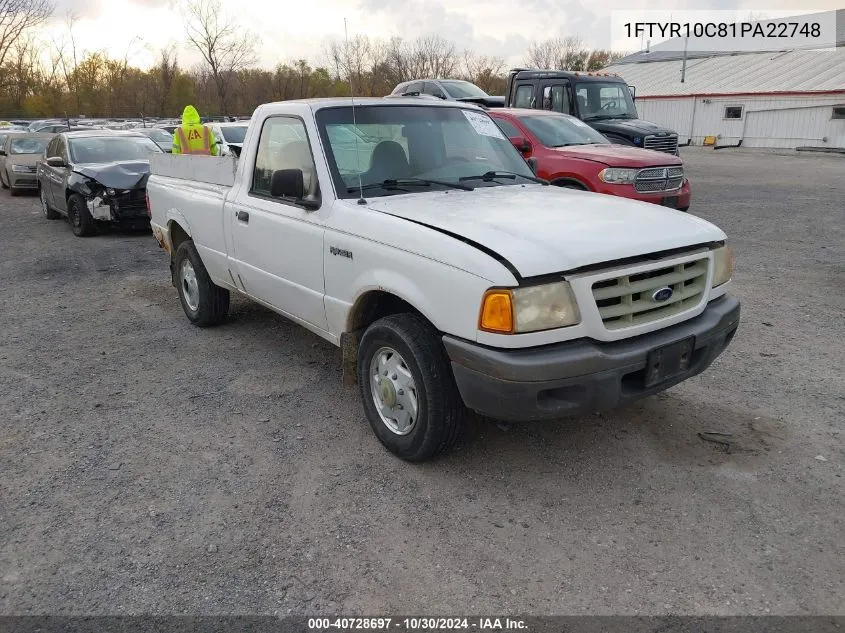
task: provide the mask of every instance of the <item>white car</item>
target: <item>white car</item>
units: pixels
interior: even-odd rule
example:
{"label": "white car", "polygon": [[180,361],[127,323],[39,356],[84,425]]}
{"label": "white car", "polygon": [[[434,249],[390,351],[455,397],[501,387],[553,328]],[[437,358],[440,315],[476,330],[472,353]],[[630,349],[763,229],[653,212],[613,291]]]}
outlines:
{"label": "white car", "polygon": [[641,202],[551,186],[540,181],[482,108],[453,102],[386,99],[330,99],[266,104],[255,110],[240,159],[199,156],[153,155],[147,189],[154,236],[170,255],[173,282],[188,320],[201,327],[225,321],[231,292],[239,293],[283,315],[343,349],[345,375],[358,381],[365,414],[382,444],[405,460],[420,461],[450,449],[463,430],[467,409],[504,420],[548,419],[607,408],[659,392],[705,370],[730,342],[738,328],[740,305],[729,293],[733,262],[723,231],[698,217]]}
{"label": "white car", "polygon": [[219,151],[219,155],[224,156],[232,154],[237,157],[240,153],[248,125],[248,122],[231,122],[227,123],[208,123],[218,144]]}

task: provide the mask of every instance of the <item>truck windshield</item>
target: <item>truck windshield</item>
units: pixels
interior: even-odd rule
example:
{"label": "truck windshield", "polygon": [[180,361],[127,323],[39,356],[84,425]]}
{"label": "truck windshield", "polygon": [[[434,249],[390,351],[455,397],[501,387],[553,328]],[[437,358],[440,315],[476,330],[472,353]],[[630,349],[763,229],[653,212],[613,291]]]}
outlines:
{"label": "truck windshield", "polygon": [[520,116],[519,119],[538,139],[545,147],[558,147],[591,144],[609,144],[608,140],[598,132],[583,122],[573,117],[562,115],[534,115]]}
{"label": "truck windshield", "polygon": [[[359,181],[364,186],[393,181],[413,179],[432,181],[422,191],[434,188],[454,186],[462,187],[461,178],[476,177],[489,172],[512,172],[514,177],[473,181],[472,186],[506,186],[525,183],[535,179],[527,164],[488,115],[481,110],[464,108],[417,105],[387,106],[356,106],[354,125],[352,109],[346,106],[319,110],[316,119],[337,192],[340,198],[357,198]],[[400,189],[389,185],[384,188],[368,187],[368,196],[384,196],[418,190],[411,184]]]}
{"label": "truck windshield", "polygon": [[592,81],[576,83],[575,89],[580,113],[583,120],[591,120],[617,118],[638,118],[629,87],[625,83],[617,82],[608,82]]}

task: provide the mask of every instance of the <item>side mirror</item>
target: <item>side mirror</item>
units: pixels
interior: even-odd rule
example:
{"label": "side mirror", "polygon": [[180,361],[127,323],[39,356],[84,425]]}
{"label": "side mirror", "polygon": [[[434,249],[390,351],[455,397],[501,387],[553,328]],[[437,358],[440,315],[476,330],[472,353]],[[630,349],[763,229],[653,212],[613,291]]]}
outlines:
{"label": "side mirror", "polygon": [[532,157],[525,160],[534,175],[537,176],[538,168],[538,160],[536,157]]}
{"label": "side mirror", "polygon": [[302,170],[298,169],[283,169],[274,171],[271,182],[270,195],[273,197],[287,197],[297,199],[303,198],[304,194],[304,179]]}
{"label": "side mirror", "polygon": [[510,137],[509,139],[512,145],[519,151],[524,154],[529,153],[532,149],[532,145],[526,138],[522,137]]}
{"label": "side mirror", "polygon": [[52,157],[48,157],[46,160],[46,165],[53,167],[65,167],[65,162],[61,157],[56,156]]}
{"label": "side mirror", "polygon": [[629,85],[628,87],[631,93],[632,97],[632,99],[636,99],[636,87],[634,86]]}

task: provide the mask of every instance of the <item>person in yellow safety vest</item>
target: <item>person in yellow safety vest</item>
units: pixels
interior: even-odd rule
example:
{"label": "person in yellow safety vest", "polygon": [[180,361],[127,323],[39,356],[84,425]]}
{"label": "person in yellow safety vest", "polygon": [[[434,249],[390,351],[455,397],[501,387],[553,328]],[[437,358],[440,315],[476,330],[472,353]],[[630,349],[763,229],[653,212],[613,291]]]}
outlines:
{"label": "person in yellow safety vest", "polygon": [[209,127],[201,123],[199,113],[193,105],[187,105],[184,109],[182,117],[182,125],[175,130],[172,145],[172,154],[207,155],[218,156],[218,150],[214,135]]}

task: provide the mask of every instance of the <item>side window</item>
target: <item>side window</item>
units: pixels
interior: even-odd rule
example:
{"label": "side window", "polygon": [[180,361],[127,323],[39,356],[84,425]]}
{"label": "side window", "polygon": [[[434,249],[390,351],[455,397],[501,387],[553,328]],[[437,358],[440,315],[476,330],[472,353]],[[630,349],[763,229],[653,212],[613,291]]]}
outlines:
{"label": "side window", "polygon": [[57,151],[57,147],[58,137],[51,140],[48,144],[45,153],[46,157],[53,157],[58,155]]}
{"label": "side window", "polygon": [[582,87],[576,91],[576,97],[578,101],[579,108],[579,112],[582,117],[586,115],[591,113],[592,111],[588,106],[588,94],[587,89]]}
{"label": "side window", "polygon": [[566,114],[570,114],[570,88],[568,84],[564,84],[560,85],[555,85],[551,87],[551,110]]}
{"label": "side window", "polygon": [[508,121],[501,119],[497,117],[493,117],[494,121],[502,131],[508,138],[518,137],[522,137],[525,135],[516,128],[513,124]]}
{"label": "side window", "polygon": [[262,128],[253,175],[251,192],[269,197],[273,173],[278,170],[287,169],[302,169],[306,198],[314,198],[317,194],[316,171],[304,124],[300,119],[279,116],[268,118]]}
{"label": "side window", "polygon": [[514,100],[514,107],[519,108],[528,108],[532,107],[533,85],[528,84],[524,84],[517,87],[517,88]]}
{"label": "side window", "polygon": [[413,82],[406,87],[401,94],[410,93],[423,93],[423,82]]}

